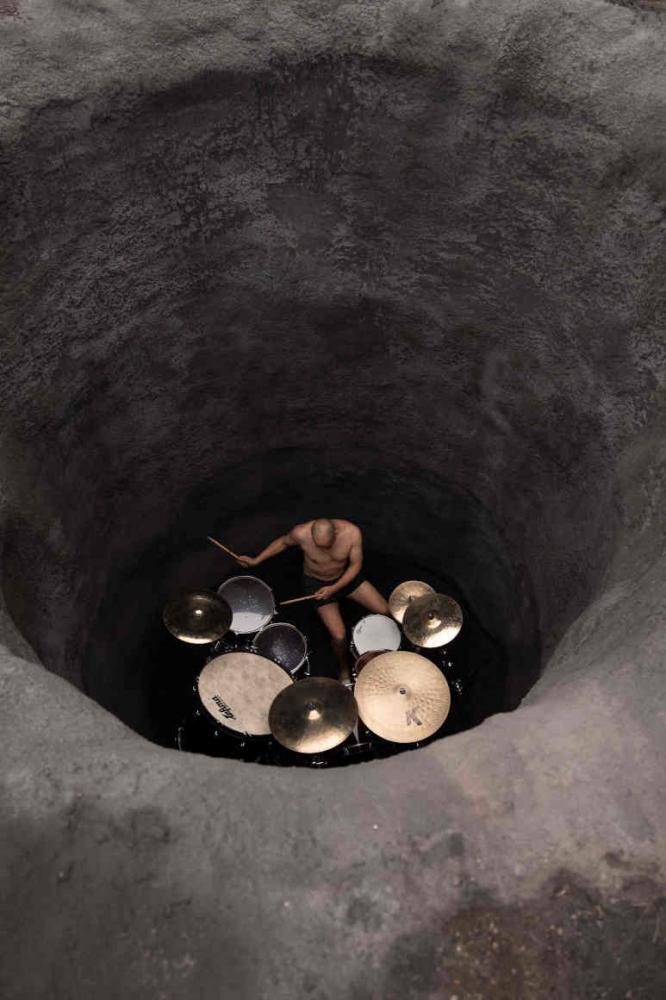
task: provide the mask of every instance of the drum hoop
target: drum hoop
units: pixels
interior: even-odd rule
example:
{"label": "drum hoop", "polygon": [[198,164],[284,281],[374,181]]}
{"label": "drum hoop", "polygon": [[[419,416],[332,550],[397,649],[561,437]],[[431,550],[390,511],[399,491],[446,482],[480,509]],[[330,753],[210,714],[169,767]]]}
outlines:
{"label": "drum hoop", "polygon": [[379,613],[370,613],[370,614],[362,616],[355,624],[352,630],[352,635],[354,635],[363,622],[370,618],[378,618],[385,619],[386,622],[390,623],[393,628],[391,629],[392,633],[395,629],[400,634],[400,630],[399,626],[393,618],[387,615],[383,615]]}
{"label": "drum hoop", "polygon": [[307,644],[305,635],[295,626],[290,623],[277,621],[279,622],[271,622],[264,626],[259,630],[257,632],[257,639],[260,634],[274,628],[284,628],[289,629],[297,633],[302,639],[305,645]]}
{"label": "drum hoop", "polygon": [[234,635],[241,636],[256,635],[270,624],[271,620],[274,616],[276,612],[274,610],[273,613],[268,616],[266,623],[257,628],[252,628],[242,631],[233,628],[233,618],[232,621],[232,626],[230,630]]}
{"label": "drum hoop", "polygon": [[[271,605],[273,610],[266,624],[260,627],[265,628],[275,616],[277,612],[275,605],[275,595],[272,588],[263,580],[260,580],[258,576],[254,576],[250,573],[240,573],[236,576],[231,576],[224,580],[217,589],[218,595],[225,588],[228,583],[235,583],[236,580],[253,580],[257,583],[260,583],[264,590],[268,591],[271,599]],[[257,632],[261,629],[252,629],[248,632],[236,632],[236,635],[252,635],[252,632]],[[235,628],[230,631],[234,632]]]}
{"label": "drum hoop", "polygon": [[239,580],[252,580],[260,584],[264,589],[269,591],[273,598],[273,592],[271,587],[266,582],[255,576],[248,574],[238,574],[238,575],[224,579],[217,589],[218,591],[226,586]]}
{"label": "drum hoop", "polygon": [[366,653],[375,650],[365,650],[361,653],[356,644],[357,630],[360,625],[369,618],[373,617],[386,619],[393,627],[390,633],[394,635],[397,630],[398,646],[398,650],[402,644],[402,633],[398,625],[392,617],[376,613],[372,613],[362,617],[354,626],[351,631],[350,647],[353,654],[358,658]]}

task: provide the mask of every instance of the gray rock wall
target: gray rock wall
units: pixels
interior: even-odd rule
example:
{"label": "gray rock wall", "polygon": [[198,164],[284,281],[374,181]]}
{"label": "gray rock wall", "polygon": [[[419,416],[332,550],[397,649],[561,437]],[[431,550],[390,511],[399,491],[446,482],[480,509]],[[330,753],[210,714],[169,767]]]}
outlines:
{"label": "gray rock wall", "polygon": [[9,611],[47,668],[78,684],[89,631],[106,591],[139,556],[174,533],[196,545],[214,510],[238,543],[247,529],[266,537],[293,508],[284,494],[308,509],[334,496],[381,547],[406,523],[403,544],[422,559],[449,560],[476,609],[510,644],[527,677],[539,648],[546,671],[519,710],[415,754],[322,775],[204,760],[151,747],[69,684],[26,659],[14,633],[2,662],[3,789],[5,996],[210,997],[662,996],[663,910],[664,285],[665,30],[659,7],[635,9],[599,2],[404,3],[187,5],[161,2],[147,5],[2,4],[2,478],[5,503],[3,586]]}

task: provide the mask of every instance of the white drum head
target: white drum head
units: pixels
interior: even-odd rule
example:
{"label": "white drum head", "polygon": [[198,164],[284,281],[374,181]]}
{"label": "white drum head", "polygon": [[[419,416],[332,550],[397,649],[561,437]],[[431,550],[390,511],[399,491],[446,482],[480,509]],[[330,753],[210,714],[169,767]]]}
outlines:
{"label": "white drum head", "polygon": [[401,643],[401,635],[399,627],[393,619],[387,616],[375,614],[363,617],[355,626],[352,633],[352,640],[354,648],[359,656],[366,652],[378,650],[398,650]]}
{"label": "white drum head", "polygon": [[229,729],[254,736],[271,735],[267,716],[275,696],[294,682],[284,670],[270,659],[248,652],[232,652],[217,657],[205,665],[198,679],[198,691],[202,704],[214,719]]}
{"label": "white drum head", "polygon": [[239,635],[253,634],[269,623],[276,611],[272,589],[261,580],[253,576],[248,575],[229,578],[218,587],[217,592],[227,602],[232,612],[231,631]]}

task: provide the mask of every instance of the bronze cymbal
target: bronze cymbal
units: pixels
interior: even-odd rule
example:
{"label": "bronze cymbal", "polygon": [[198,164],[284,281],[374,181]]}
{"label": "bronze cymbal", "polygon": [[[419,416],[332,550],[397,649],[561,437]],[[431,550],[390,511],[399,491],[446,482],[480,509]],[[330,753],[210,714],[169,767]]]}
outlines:
{"label": "bronze cymbal", "polygon": [[453,598],[440,594],[431,594],[414,599],[406,611],[403,622],[403,631],[407,638],[416,645],[425,648],[433,648],[445,645],[452,641],[460,632],[463,622],[463,615],[461,607]]}
{"label": "bronze cymbal", "polygon": [[278,694],[269,710],[269,723],[272,734],[279,743],[291,750],[301,753],[320,753],[340,745],[351,733],[358,720],[357,706],[351,691],[340,682],[327,677],[312,677],[298,681]]}
{"label": "bronze cymbal", "polygon": [[435,593],[434,589],[426,583],[421,581],[411,580],[399,584],[392,592],[389,598],[389,608],[392,615],[397,622],[402,623],[404,618],[405,612],[413,600],[426,595]]}
{"label": "bronze cymbal", "polygon": [[368,651],[359,656],[354,665],[354,670],[357,675],[371,660],[388,651],[387,649],[380,650]]}
{"label": "bronze cymbal", "polygon": [[166,627],[177,639],[192,644],[200,644],[212,642],[222,637],[229,630],[232,619],[232,612],[226,601],[213,592],[201,590],[184,593],[168,602],[163,611],[163,620]]}
{"label": "bronze cymbal", "polygon": [[391,651],[376,657],[365,666],[356,683],[355,692],[360,717],[371,731],[382,738],[399,743],[413,743],[431,736],[442,726],[450,710],[450,690],[444,675],[432,662],[422,655],[400,651]]}

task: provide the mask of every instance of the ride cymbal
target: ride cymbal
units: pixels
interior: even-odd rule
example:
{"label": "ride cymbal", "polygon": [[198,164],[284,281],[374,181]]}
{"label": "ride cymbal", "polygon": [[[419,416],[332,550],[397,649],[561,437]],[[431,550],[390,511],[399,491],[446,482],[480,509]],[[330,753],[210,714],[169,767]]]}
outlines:
{"label": "ride cymbal", "polygon": [[403,630],[408,639],[416,645],[425,648],[434,648],[448,644],[459,634],[463,623],[463,614],[460,605],[452,598],[445,595],[433,593],[414,599],[406,610],[403,622]]}
{"label": "ride cymbal", "polygon": [[426,595],[435,593],[434,589],[425,582],[414,580],[400,583],[392,592],[389,598],[389,608],[392,615],[397,622],[402,623],[407,609],[413,600]]}
{"label": "ride cymbal", "polygon": [[413,743],[430,737],[441,727],[448,715],[451,703],[449,686],[441,671],[428,659],[416,653],[397,651],[382,654],[366,664],[356,683],[355,692],[359,715],[367,728],[380,737],[398,743]]}
{"label": "ride cymbal", "polygon": [[215,593],[207,591],[195,591],[185,593],[167,603],[163,612],[163,621],[167,629],[179,640],[192,644],[200,644],[209,643],[222,637],[229,630],[232,619],[232,613],[228,604]]}
{"label": "ride cymbal", "polygon": [[320,753],[340,745],[351,733],[358,720],[357,707],[352,693],[339,681],[323,677],[313,677],[298,681],[278,694],[269,710],[269,725],[274,738],[284,746],[299,753]]}

